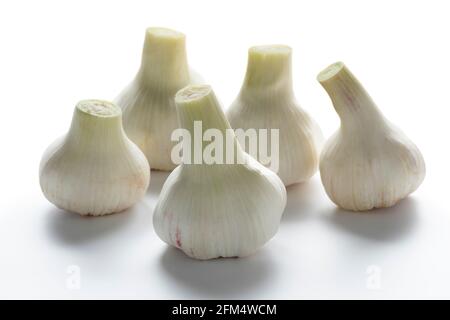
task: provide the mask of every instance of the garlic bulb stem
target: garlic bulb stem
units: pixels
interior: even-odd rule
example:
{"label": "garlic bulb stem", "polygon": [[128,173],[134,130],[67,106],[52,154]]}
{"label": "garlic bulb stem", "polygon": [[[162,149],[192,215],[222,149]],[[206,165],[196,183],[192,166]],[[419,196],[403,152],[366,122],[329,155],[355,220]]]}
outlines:
{"label": "garlic bulb stem", "polygon": [[219,129],[224,135],[227,129],[230,129],[229,125],[222,110],[215,107],[218,103],[217,99],[214,93],[212,92],[210,87],[198,85],[196,86],[191,86],[180,92],[175,97],[175,101],[177,106],[177,110],[179,118],[180,126],[192,132],[193,134],[194,126],[194,121],[202,121],[203,130],[214,129]]}
{"label": "garlic bulb stem", "polygon": [[[111,147],[119,147],[124,144],[125,137],[123,133],[121,122],[122,121],[120,109],[114,105],[105,101],[95,100],[85,100],[78,103],[75,109],[69,133],[67,136],[65,146],[68,148],[77,148],[81,145],[91,148],[98,147],[108,149]],[[104,144],[110,141],[115,141],[114,145],[108,146]]]}
{"label": "garlic bulb stem", "polygon": [[190,78],[186,52],[185,35],[176,31],[164,28],[153,28],[147,28],[142,56],[141,67],[138,74],[138,78],[147,86],[155,86],[159,89],[174,90],[178,90],[178,88],[186,86],[189,82]]}
{"label": "garlic bulb stem", "polygon": [[377,126],[383,123],[379,121],[384,117],[380,111],[364,88],[358,80],[342,62],[338,62],[331,65],[318,75],[318,80],[329,95],[332,101],[333,105],[341,120],[341,126],[342,130],[352,130],[356,127],[359,128],[362,126]]}
{"label": "garlic bulb stem", "polygon": [[66,136],[52,144],[43,155],[40,166],[40,183],[42,191],[48,200],[60,208],[81,214],[98,216],[122,211],[130,207],[143,197],[149,184],[150,176],[150,169],[144,154],[126,136],[122,127],[121,109],[110,102],[99,100],[85,100],[78,103],[75,109],[70,129]]}
{"label": "garlic bulb stem", "polygon": [[245,94],[248,91],[258,91],[258,94],[273,95],[280,95],[287,98],[292,98],[293,94],[292,83],[291,49],[283,45],[272,45],[270,46],[256,46],[249,49],[248,54],[248,61],[246,74],[241,92]]}
{"label": "garlic bulb stem", "polygon": [[[202,131],[206,131],[212,129],[220,131],[222,137],[226,137],[232,133],[232,144],[222,143],[223,149],[219,152],[225,157],[228,152],[234,152],[233,156],[234,160],[233,163],[236,163],[238,157],[242,157],[243,151],[238,143],[236,138],[230,126],[222,109],[217,107],[219,103],[214,93],[209,86],[195,85],[187,88],[179,92],[175,98],[180,125],[180,127],[189,131],[192,137],[202,136],[203,132],[196,132],[195,122],[201,122],[202,126]],[[195,158],[196,155],[203,154],[205,148],[210,142],[201,139],[201,146],[196,148],[194,143],[191,144],[191,153],[184,153],[183,163],[188,164],[188,168],[198,162]],[[186,156],[190,157],[188,160]]]}

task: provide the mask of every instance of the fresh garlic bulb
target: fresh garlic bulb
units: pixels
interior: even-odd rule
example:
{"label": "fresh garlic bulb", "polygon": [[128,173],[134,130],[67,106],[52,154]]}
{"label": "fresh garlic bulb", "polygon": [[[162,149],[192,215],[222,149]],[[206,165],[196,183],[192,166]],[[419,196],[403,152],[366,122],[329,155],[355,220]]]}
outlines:
{"label": "fresh garlic bulb", "polygon": [[125,88],[115,101],[123,110],[123,124],[128,137],[139,146],[146,156],[152,169],[171,171],[177,166],[171,161],[171,150],[175,144],[171,140],[171,134],[178,126],[174,96],[177,91],[189,84],[200,82],[200,77],[189,70],[187,60],[185,44],[185,35],[179,32],[163,28],[148,28],[146,33],[140,70],[135,78],[129,86]]}
{"label": "fresh garlic bulb", "polygon": [[[314,120],[298,105],[293,92],[291,66],[291,48],[283,45],[269,45],[249,48],[247,70],[244,82],[239,94],[227,112],[228,119],[234,129],[240,128],[246,130],[253,128],[258,129],[279,129],[279,163],[275,168],[271,166],[286,186],[308,180],[317,170],[320,150],[324,139],[321,130]],[[260,162],[267,166],[262,159],[261,148],[256,156]],[[249,144],[245,144],[245,150],[249,152]]]}
{"label": "fresh garlic bulb", "polygon": [[70,130],[64,137],[57,140],[45,151],[40,164],[40,184],[45,197],[59,208],[85,215],[96,216],[119,212],[130,207],[143,197],[149,184],[150,176],[150,168],[144,155],[135,144],[130,141],[125,134],[122,127],[122,117],[120,108],[110,102],[95,100],[85,100],[78,103],[75,109]]}
{"label": "fresh garlic bulb", "polygon": [[[228,135],[231,142],[226,149],[216,150],[224,155],[233,154],[233,161],[209,164],[192,164],[191,158],[195,156],[195,147],[191,144],[191,154],[183,145],[183,163],[170,174],[163,187],[154,212],[154,227],[159,237],[167,243],[180,249],[189,256],[198,259],[208,259],[222,257],[242,257],[253,253],[276,234],[286,202],[286,190],[278,176],[260,164],[242,150],[211,88],[206,86],[189,86],[178,92],[175,99],[181,127],[187,130],[191,135],[195,135],[194,122],[202,120],[202,127],[205,133],[211,128],[224,136]],[[199,149],[205,153],[207,146],[203,141]],[[239,163],[237,159],[245,160]]]}
{"label": "fresh garlic bulb", "polygon": [[360,83],[343,63],[338,62],[323,70],[318,76],[318,80],[329,95],[340,118],[341,124],[340,129],[327,141],[321,154],[320,165],[321,178],[326,191],[331,200],[342,208],[355,211],[361,211],[391,206],[417,189],[425,177],[425,163],[420,151],[408,137],[385,118]]}

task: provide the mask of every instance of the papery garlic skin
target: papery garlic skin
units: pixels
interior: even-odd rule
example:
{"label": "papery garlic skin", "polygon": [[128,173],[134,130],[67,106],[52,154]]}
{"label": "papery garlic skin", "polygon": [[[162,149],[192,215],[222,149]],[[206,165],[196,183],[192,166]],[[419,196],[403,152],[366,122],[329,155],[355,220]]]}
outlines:
{"label": "papery garlic skin", "polygon": [[[233,129],[279,129],[279,157],[278,174],[285,186],[306,181],[317,171],[320,151],[324,138],[318,125],[297,103],[293,90],[292,82],[291,61],[292,51],[290,47],[282,45],[269,45],[249,48],[247,71],[243,85],[238,96],[227,111],[227,117]],[[249,144],[245,145],[245,150],[249,153]],[[257,160],[261,161],[261,156],[259,152]]]}
{"label": "papery garlic skin", "polygon": [[75,109],[70,130],[67,134],[50,145],[42,157],[39,175],[41,188],[46,198],[59,208],[85,215],[98,216],[122,211],[132,206],[144,196],[150,181],[150,169],[147,159],[137,146],[128,139],[122,127],[121,111],[119,107],[107,101],[93,100],[85,100],[78,103]]}
{"label": "papery garlic skin", "polygon": [[[198,259],[209,259],[223,257],[243,257],[253,253],[276,234],[283,211],[286,205],[286,190],[278,176],[260,164],[242,150],[236,138],[232,132],[236,157],[248,160],[245,164],[185,164],[191,162],[183,157],[183,163],[170,174],[165,183],[154,211],[154,228],[159,237],[167,243],[180,249],[190,257]],[[204,130],[215,128],[223,133],[228,129],[232,131],[210,86],[190,86],[177,93],[176,100],[181,127],[186,129],[193,134],[194,121],[202,121]]]}
{"label": "papery garlic skin", "polygon": [[328,195],[332,201],[340,207],[348,210],[361,211],[384,207],[390,207],[416,190],[425,178],[425,164],[422,154],[416,146],[404,133],[385,118],[360,83],[341,61],[328,67],[318,75],[318,80],[328,93],[341,120],[341,127],[326,143],[321,154],[320,163],[320,171],[322,182]]}
{"label": "papery garlic skin", "polygon": [[114,101],[123,109],[123,125],[128,136],[143,152],[146,156],[152,169],[171,171],[176,167],[171,158],[171,150],[175,144],[171,139],[171,134],[178,126],[174,97],[177,91],[189,84],[201,82],[200,76],[194,72],[190,71],[188,67],[184,34],[173,30],[162,28],[148,28],[146,32],[141,65],[135,79],[120,94]]}

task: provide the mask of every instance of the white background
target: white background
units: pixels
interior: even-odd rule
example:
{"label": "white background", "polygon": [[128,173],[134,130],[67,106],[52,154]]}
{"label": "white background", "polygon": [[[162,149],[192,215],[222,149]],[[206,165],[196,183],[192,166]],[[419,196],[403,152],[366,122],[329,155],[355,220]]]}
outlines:
{"label": "white background", "polygon": [[[1,145],[0,188],[0,298],[185,298],[189,299],[238,298],[450,298],[450,237],[449,172],[450,104],[448,93],[450,86],[450,6],[447,1],[202,1],[1,1],[0,6],[0,75]],[[127,212],[103,218],[83,218],[58,210],[42,196],[38,181],[38,167],[41,155],[49,143],[68,129],[77,100],[90,98],[113,99],[138,70],[145,28],[149,26],[170,27],[185,33],[190,64],[211,84],[226,108],[237,94],[244,76],[248,46],[276,43],[289,44],[293,49],[294,84],[299,102],[319,123],[327,137],[338,128],[339,122],[328,97],[315,78],[319,71],[338,59],[344,61],[366,87],[385,115],[404,130],[423,152],[427,166],[427,176],[423,184],[412,196],[390,209],[361,214],[340,211],[327,199],[317,174],[309,183],[289,188],[287,207],[277,236],[250,258],[200,262],[189,259],[177,250],[168,248],[155,234],[152,227],[152,211],[165,178],[164,174],[152,172],[151,186],[144,200]],[[70,264],[81,267],[81,290],[71,290],[66,285]],[[378,276],[381,286],[377,289],[366,284]]]}

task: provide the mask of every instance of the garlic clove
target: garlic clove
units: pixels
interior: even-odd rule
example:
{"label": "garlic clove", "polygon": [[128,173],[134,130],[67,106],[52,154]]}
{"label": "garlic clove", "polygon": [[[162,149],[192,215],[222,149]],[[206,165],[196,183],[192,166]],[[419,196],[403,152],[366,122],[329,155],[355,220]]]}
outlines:
{"label": "garlic clove", "polygon": [[[283,211],[286,205],[286,191],[282,182],[276,174],[264,167],[242,150],[210,86],[202,86],[189,86],[179,91],[175,98],[181,127],[189,132],[191,136],[195,135],[194,121],[202,121],[203,130],[218,129],[222,136],[230,135],[232,143],[230,148],[221,150],[223,155],[233,150],[236,159],[245,159],[246,163],[220,164],[193,164],[194,152],[183,152],[183,163],[170,174],[165,183],[154,211],[154,228],[159,237],[167,243],[180,249],[190,257],[198,259],[209,259],[221,257],[242,257],[253,253],[273,237],[277,231]],[[208,146],[203,143],[201,152]]]}
{"label": "garlic clove", "polygon": [[171,134],[178,126],[175,104],[173,98],[177,91],[189,84],[201,82],[201,77],[193,71],[189,71],[185,45],[185,35],[179,32],[164,28],[147,28],[145,38],[141,66],[134,80],[120,94],[115,101],[123,110],[123,125],[128,136],[144,153],[153,169],[169,171],[176,167],[171,158],[171,150],[175,144],[171,139]]}
{"label": "garlic clove", "polygon": [[98,216],[122,211],[130,207],[143,197],[149,184],[150,176],[150,168],[144,155],[135,144],[128,139],[123,130],[121,108],[109,102],[97,100],[85,100],[77,103],[69,132],[49,146],[41,160],[39,174],[41,188],[46,198],[59,208],[85,215]]}
{"label": "garlic clove", "polygon": [[347,210],[360,211],[383,207],[390,207],[416,190],[425,178],[425,164],[422,154],[413,142],[399,129],[386,119],[362,86],[356,78],[342,62],[338,62],[324,69],[318,76],[318,80],[329,95],[340,118],[341,124],[339,129],[326,143],[320,156],[320,171],[322,182],[329,197],[337,205]]}
{"label": "garlic clove", "polygon": [[[279,129],[279,137],[278,164],[274,168],[270,162],[270,168],[277,173],[286,186],[296,183],[307,181],[318,170],[319,154],[324,139],[320,129],[316,122],[300,107],[295,98],[292,83],[292,69],[291,65],[292,49],[284,45],[268,45],[249,48],[247,70],[243,85],[239,94],[227,112],[227,117],[233,129]],[[265,157],[259,148],[256,158],[268,167],[269,164],[262,161]],[[243,146],[248,153],[251,149],[250,143]]]}

